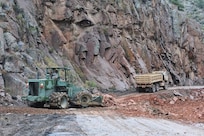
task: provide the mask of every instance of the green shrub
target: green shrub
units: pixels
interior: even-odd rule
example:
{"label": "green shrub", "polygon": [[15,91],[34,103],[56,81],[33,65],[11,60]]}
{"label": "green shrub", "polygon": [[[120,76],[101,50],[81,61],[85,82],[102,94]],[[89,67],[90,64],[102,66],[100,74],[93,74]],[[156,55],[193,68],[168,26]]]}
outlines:
{"label": "green shrub", "polygon": [[85,86],[89,88],[92,87],[97,87],[97,84],[93,81],[86,81],[85,84]]}
{"label": "green shrub", "polygon": [[183,11],[184,10],[184,6],[180,0],[170,0],[171,3],[178,6],[178,10]]}

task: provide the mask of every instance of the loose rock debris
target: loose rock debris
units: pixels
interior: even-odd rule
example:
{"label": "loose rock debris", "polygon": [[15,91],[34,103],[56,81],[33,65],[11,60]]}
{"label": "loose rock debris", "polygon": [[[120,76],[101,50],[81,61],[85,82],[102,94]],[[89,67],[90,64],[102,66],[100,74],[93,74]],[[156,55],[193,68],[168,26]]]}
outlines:
{"label": "loose rock debris", "polygon": [[184,121],[204,123],[204,89],[200,89],[196,90],[183,90],[163,91],[155,93],[149,93],[137,94],[135,93],[117,97],[117,96],[114,97],[110,95],[105,95],[104,104],[109,107],[115,107],[115,111],[121,114],[128,116],[139,116],[155,118],[161,118],[179,120]]}
{"label": "loose rock debris", "polygon": [[[95,111],[100,111],[100,113],[113,114],[128,116],[136,116],[154,118],[159,118],[176,120],[190,122],[204,123],[204,89],[187,90],[182,90],[162,91],[154,93],[134,93],[123,95],[118,95],[114,93],[112,94],[103,94],[103,107],[91,107],[83,109],[73,109],[81,112],[99,113]],[[56,110],[44,108],[32,108],[25,106],[20,105],[18,100],[13,100],[11,96],[0,96],[0,113],[6,113],[29,114],[65,114],[70,113],[71,109],[60,110]]]}

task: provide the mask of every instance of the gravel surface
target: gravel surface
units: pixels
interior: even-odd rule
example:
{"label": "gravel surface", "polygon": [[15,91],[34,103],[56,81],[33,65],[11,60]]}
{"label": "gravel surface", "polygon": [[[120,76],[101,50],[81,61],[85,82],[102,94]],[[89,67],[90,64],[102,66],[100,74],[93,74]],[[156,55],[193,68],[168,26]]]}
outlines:
{"label": "gravel surface", "polygon": [[22,105],[10,105],[7,100],[8,105],[0,106],[0,136],[33,136],[37,135],[44,136],[124,136],[150,136],[203,136],[204,132],[204,89],[173,89],[166,91],[162,91],[154,93],[132,93],[123,95],[115,93],[111,94],[104,94],[104,103],[105,107],[71,108],[62,110],[57,109],[37,108],[33,108]]}

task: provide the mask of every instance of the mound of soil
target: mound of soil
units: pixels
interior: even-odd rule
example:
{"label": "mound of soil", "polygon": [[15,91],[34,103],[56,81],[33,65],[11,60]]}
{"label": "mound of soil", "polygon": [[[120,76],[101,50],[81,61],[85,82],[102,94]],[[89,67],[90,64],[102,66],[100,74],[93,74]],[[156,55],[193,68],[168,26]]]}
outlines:
{"label": "mound of soil", "polygon": [[105,104],[110,107],[115,107],[114,109],[119,113],[128,116],[139,116],[155,118],[163,118],[195,122],[204,123],[204,89],[196,90],[181,90],[163,91],[155,93],[145,93],[141,94],[135,93],[122,96],[118,97],[108,96],[105,100]]}

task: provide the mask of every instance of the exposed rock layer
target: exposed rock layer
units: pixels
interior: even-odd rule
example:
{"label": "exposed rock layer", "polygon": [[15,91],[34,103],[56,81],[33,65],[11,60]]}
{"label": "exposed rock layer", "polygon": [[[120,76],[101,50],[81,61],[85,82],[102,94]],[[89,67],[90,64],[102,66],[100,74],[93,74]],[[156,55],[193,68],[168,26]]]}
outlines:
{"label": "exposed rock layer", "polygon": [[203,38],[203,34],[198,23],[193,20],[186,18],[184,13],[179,13],[177,9],[164,0],[154,0],[150,1],[134,0],[124,0],[112,1],[91,0],[87,1],[83,0],[60,0],[56,1],[52,0],[33,0],[29,1],[19,0],[9,1],[3,0],[0,5],[0,61],[2,72],[0,76],[0,81],[2,88],[6,88],[10,90],[23,90],[24,82],[27,78],[33,78],[35,75],[35,69],[38,68],[42,74],[45,66],[72,66],[82,81],[89,81],[97,83],[98,86],[104,89],[111,89],[124,90],[134,88],[136,85],[134,81],[135,74],[140,73],[145,73],[157,70],[167,70],[169,74],[171,84],[184,85],[203,84],[204,72],[204,60],[203,53],[204,49]]}

